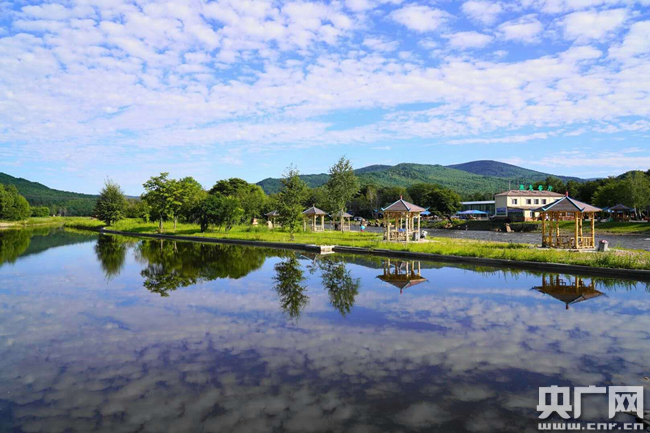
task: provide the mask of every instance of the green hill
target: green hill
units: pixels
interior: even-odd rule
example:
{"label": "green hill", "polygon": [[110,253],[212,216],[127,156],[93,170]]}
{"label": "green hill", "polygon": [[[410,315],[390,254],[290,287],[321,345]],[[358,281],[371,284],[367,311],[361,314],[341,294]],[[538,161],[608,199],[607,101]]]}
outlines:
{"label": "green hill", "polygon": [[[404,163],[393,166],[377,165],[354,170],[362,185],[369,184],[375,184],[381,187],[406,187],[418,183],[434,183],[450,188],[461,194],[466,195],[477,193],[495,193],[503,191],[510,187],[514,188],[521,183],[532,183],[546,179],[550,174],[530,170],[508,164],[491,161],[477,161],[469,163],[449,166]],[[267,178],[257,183],[269,194],[275,193],[281,188],[280,178]],[[316,187],[324,185],[328,178],[327,174],[301,176],[310,187]],[[577,178],[558,176],[565,181],[571,179],[582,181]]]}
{"label": "green hill", "polygon": [[32,182],[22,178],[17,178],[4,173],[0,173],[0,184],[9,185],[15,185],[21,195],[25,197],[32,206],[43,206],[54,207],[58,209],[65,209],[65,214],[71,216],[86,216],[91,215],[96,202],[97,196],[57,190],[48,187],[42,184],[36,182]]}
{"label": "green hill", "polygon": [[544,179],[549,176],[554,176],[559,178],[566,182],[570,180],[583,181],[579,178],[563,176],[559,176],[528,169],[505,163],[489,160],[479,160],[460,164],[450,165],[447,167],[478,175],[494,177],[505,178],[512,180],[519,180],[524,183],[538,181],[536,180]]}

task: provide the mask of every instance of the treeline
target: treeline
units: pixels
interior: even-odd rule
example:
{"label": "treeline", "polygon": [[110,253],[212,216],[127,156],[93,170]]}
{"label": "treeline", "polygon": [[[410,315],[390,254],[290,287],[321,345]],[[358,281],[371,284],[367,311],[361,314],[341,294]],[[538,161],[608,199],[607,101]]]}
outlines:
{"label": "treeline", "polygon": [[18,221],[27,219],[31,216],[40,217],[46,217],[50,215],[50,211],[48,207],[31,207],[27,200],[23,196],[19,194],[18,189],[13,185],[9,185],[7,186],[0,184],[0,220],[11,221]]}
{"label": "treeline", "polygon": [[207,191],[192,177],[173,179],[166,173],[152,177],[143,184],[145,191],[139,200],[127,200],[119,186],[109,179],[101,191],[95,210],[95,216],[110,225],[125,217],[141,218],[147,221],[156,221],[162,233],[164,221],[173,221],[175,229],[177,222],[198,223],[203,231],[211,227],[228,230],[234,226],[258,218],[271,211],[278,211],[280,224],[292,234],[302,227],[303,219],[302,213],[305,208],[315,205],[333,215],[348,212],[370,219],[375,212],[401,198],[427,208],[434,214],[448,215],[460,209],[460,195],[446,188],[431,184],[417,184],[408,188],[398,187],[388,187],[382,188],[372,185],[361,186],[349,160],[343,157],[330,168],[327,182],[321,187],[311,188],[302,180],[297,169],[290,167],[282,178],[279,192],[267,196],[258,185],[236,178],[219,181]]}

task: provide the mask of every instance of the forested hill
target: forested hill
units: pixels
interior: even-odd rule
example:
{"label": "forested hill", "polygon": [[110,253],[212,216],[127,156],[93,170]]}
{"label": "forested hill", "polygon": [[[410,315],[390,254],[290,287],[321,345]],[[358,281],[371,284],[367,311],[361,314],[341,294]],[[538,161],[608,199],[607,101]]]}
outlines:
{"label": "forested hill", "polygon": [[[418,183],[434,183],[450,188],[463,195],[468,195],[476,193],[488,193],[492,194],[506,190],[510,187],[514,188],[522,183],[527,184],[545,180],[550,174],[535,171],[507,164],[491,161],[477,161],[469,163],[450,166],[405,163],[394,166],[376,165],[355,170],[361,184],[374,184],[380,187],[406,187]],[[257,183],[269,194],[277,192],[281,187],[280,179],[274,178],[267,178]],[[301,176],[310,187],[316,187],[324,185],[328,178],[328,174],[302,175]],[[557,176],[565,181],[572,179],[579,181],[581,179]]]}
{"label": "forested hill", "polygon": [[7,185],[15,185],[21,195],[25,197],[32,206],[46,206],[53,208],[57,211],[62,210],[66,215],[73,216],[84,216],[91,215],[96,202],[97,196],[57,190],[48,187],[42,184],[21,178],[17,178],[4,173],[0,173],[0,184]]}
{"label": "forested hill", "polygon": [[562,176],[558,175],[554,175],[524,168],[518,166],[496,161],[488,160],[480,160],[460,164],[450,165],[446,167],[484,176],[497,177],[512,179],[536,179],[545,178],[549,176],[554,176],[559,178],[565,182],[572,180],[580,182],[584,180],[574,177]]}

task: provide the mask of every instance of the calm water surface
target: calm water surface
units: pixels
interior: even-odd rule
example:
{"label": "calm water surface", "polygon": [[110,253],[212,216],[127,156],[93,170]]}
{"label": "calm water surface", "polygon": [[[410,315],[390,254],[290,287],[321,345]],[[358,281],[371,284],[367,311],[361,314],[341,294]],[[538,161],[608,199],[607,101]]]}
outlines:
{"label": "calm water surface", "polygon": [[[0,432],[283,432],[536,431],[539,386],[645,385],[648,390],[650,371],[650,295],[644,283],[456,267],[436,263],[398,262],[357,256],[316,256],[270,249],[140,240],[58,231],[0,232]],[[596,396],[583,405],[583,421],[607,421],[607,398]]]}

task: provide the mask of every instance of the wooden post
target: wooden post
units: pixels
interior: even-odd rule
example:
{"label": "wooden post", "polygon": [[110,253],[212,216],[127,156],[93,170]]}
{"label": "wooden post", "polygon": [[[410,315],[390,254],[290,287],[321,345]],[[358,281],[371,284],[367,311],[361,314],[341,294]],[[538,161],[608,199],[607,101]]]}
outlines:
{"label": "wooden post", "polygon": [[579,214],[578,212],[574,212],[575,228],[575,248],[578,249],[579,247]]}
{"label": "wooden post", "polygon": [[421,232],[421,216],[422,215],[418,214],[418,236],[420,236]]}
{"label": "wooden post", "polygon": [[545,218],[546,220],[546,215],[543,211],[541,214],[542,220],[542,247],[545,247],[547,242],[546,241],[546,223]]}
{"label": "wooden post", "polygon": [[591,214],[591,231],[592,247],[594,248],[596,247],[595,242],[595,214],[593,211]]}
{"label": "wooden post", "polygon": [[324,215],[321,215],[321,225],[323,232],[324,230]]}

